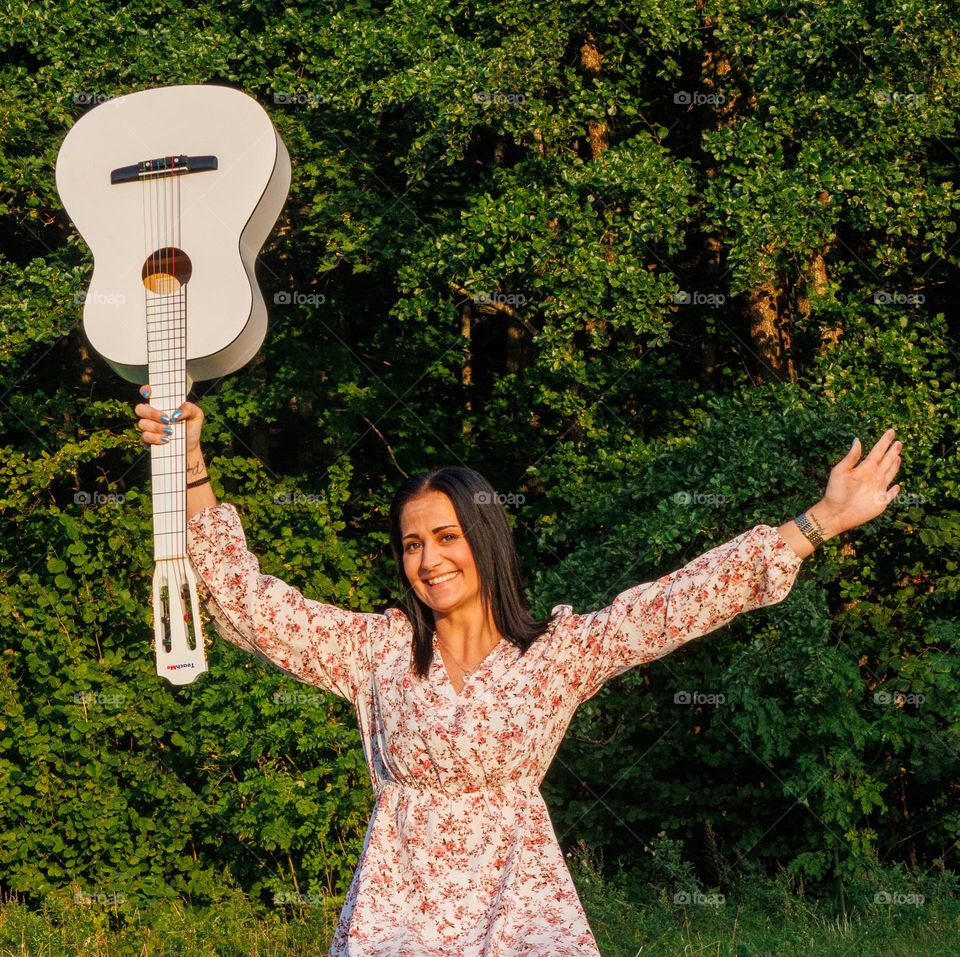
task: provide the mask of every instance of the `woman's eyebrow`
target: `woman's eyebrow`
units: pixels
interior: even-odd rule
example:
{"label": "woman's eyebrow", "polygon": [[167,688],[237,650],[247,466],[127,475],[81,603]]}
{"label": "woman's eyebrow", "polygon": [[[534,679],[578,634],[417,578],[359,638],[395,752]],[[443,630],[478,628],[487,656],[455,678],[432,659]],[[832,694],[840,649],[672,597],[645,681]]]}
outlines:
{"label": "woman's eyebrow", "polygon": [[[458,527],[454,524],[449,525],[445,525],[436,527],[432,530],[434,534],[443,529],[453,527]],[[402,537],[402,540],[412,537],[420,537],[413,533],[408,533]]]}

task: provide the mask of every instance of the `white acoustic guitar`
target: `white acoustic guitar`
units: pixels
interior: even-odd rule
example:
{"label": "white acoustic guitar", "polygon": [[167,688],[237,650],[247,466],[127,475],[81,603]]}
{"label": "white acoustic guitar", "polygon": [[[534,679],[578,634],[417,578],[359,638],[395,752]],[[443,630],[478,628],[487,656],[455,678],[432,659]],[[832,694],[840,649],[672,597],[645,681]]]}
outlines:
{"label": "white acoustic guitar", "polygon": [[[194,382],[224,376],[242,367],[258,352],[266,333],[267,312],[255,275],[255,261],[283,206],[291,182],[288,152],[263,108],[247,94],[222,86],[184,85],[145,90],[106,101],[85,114],[69,131],[57,156],[56,182],[64,207],[94,255],[94,267],[83,311],[84,330],[91,345],[124,380],[153,387],[149,403],[169,414],[185,400]],[[156,672],[177,686],[191,682],[207,669],[194,577],[186,552],[186,470],[184,429],[174,426],[170,443],[150,446],[155,570],[153,585]]]}

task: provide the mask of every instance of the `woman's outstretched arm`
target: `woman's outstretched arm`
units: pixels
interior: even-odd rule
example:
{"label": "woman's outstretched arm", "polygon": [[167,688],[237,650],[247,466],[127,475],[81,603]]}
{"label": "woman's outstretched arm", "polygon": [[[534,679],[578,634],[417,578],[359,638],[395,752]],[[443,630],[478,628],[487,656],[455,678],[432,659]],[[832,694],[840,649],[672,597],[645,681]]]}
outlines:
{"label": "woman's outstretched arm", "polygon": [[[683,567],[656,580],[636,585],[618,594],[610,604],[597,611],[563,616],[556,627],[557,666],[564,670],[567,686],[583,701],[595,694],[605,682],[636,666],[667,655],[689,641],[716,630],[742,613],[781,602],[791,590],[804,558],[815,549],[793,519],[778,527],[761,524],[706,552]],[[822,526],[824,540],[865,522],[882,513],[901,487],[888,488],[899,466],[901,443],[893,443],[893,430],[888,430],[859,466],[859,442],[832,468],[825,496],[808,511]]]}
{"label": "woman's outstretched arm", "polygon": [[[900,491],[900,485],[889,487],[901,464],[900,453],[904,443],[895,440],[895,429],[888,429],[881,437],[866,458],[858,464],[862,452],[859,439],[855,439],[847,455],[832,468],[824,497],[813,507],[805,512],[821,529],[823,541],[867,522],[881,514]],[[794,519],[777,528],[782,537],[801,558],[809,556],[815,547],[801,530]]]}

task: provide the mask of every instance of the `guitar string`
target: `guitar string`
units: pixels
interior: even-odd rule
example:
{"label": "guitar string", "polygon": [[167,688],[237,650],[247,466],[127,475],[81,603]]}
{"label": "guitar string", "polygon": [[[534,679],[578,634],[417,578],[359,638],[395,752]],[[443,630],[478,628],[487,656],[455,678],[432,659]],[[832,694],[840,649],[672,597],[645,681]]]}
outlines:
{"label": "guitar string", "polygon": [[[158,322],[158,334],[154,340],[154,350],[157,368],[166,380],[163,367],[164,357],[164,295],[166,282],[165,277],[164,251],[168,232],[167,207],[164,176],[159,173],[155,177],[155,187],[160,211],[161,227],[158,237],[158,241],[154,254],[157,258],[154,267],[158,276],[158,292],[154,301]],[[169,500],[166,476],[158,476],[160,491],[159,502],[165,505]],[[168,383],[164,387],[164,413],[170,415]],[[171,441],[161,453],[165,473],[170,447],[174,441],[171,435]],[[171,615],[173,608],[168,580],[167,585],[167,615]],[[169,532],[169,516],[165,513],[160,521],[165,533]],[[168,546],[161,551],[165,560]],[[163,540],[165,545],[170,541],[166,534]],[[172,630],[169,635],[172,641]],[[167,623],[168,630],[171,623]]]}
{"label": "guitar string", "polygon": [[[145,211],[144,235],[144,253],[143,284],[145,331],[147,350],[147,375],[151,390],[150,403],[155,404],[152,361],[150,337],[150,285],[152,281],[152,250],[157,234],[156,217],[154,212],[155,194],[147,171],[141,171],[141,189]],[[156,512],[155,494],[156,484],[156,460],[159,453],[152,445],[150,449],[151,477],[151,522],[154,535],[154,562],[158,557],[159,549],[158,534],[161,530]],[[156,619],[162,615],[162,594],[154,594],[155,629],[157,628]],[[156,650],[159,666],[159,657],[165,650],[165,632],[161,628],[158,636],[162,640],[157,643]]]}
{"label": "guitar string", "polygon": [[[180,174],[174,171],[174,157],[164,157],[161,172],[147,170],[141,190],[144,219],[145,264],[149,284],[144,284],[149,379],[156,382],[164,411],[169,414],[174,404],[172,399],[186,393],[186,284],[180,281],[177,258],[182,242],[182,200]],[[186,538],[185,437],[175,430],[169,443],[151,453],[153,488],[158,492],[153,512],[156,535],[155,552],[164,557],[175,557],[178,599],[174,602],[167,582],[168,611],[184,597],[179,584],[187,580],[182,566]],[[149,239],[152,234],[154,241],[151,249]]]}
{"label": "guitar string", "polygon": [[[179,437],[175,454],[175,467],[177,471],[175,482],[177,505],[178,543],[179,563],[182,567],[185,553],[185,514],[186,510],[185,495],[185,464],[186,426],[179,430]],[[186,285],[177,279],[177,343],[179,356],[175,364],[177,371],[177,395],[181,402],[186,399],[185,364],[186,360],[186,310],[185,305]],[[178,275],[176,258],[181,249],[181,178],[186,173],[176,174],[172,189],[175,194],[175,234],[173,275]],[[182,573],[179,582],[181,593],[183,578]]]}
{"label": "guitar string", "polygon": [[[185,627],[188,619],[191,627],[185,628],[187,650],[196,649],[196,624],[192,619],[191,595],[184,594],[186,581],[186,426],[178,431],[179,439],[175,453],[176,520],[177,524],[178,574],[177,584],[180,600],[188,604],[184,611]],[[186,309],[187,283],[177,280],[177,301],[176,306],[177,350],[178,356],[175,364],[177,372],[177,395],[181,402],[186,400],[187,385],[186,380],[186,329],[187,313]],[[182,219],[181,180],[186,172],[175,175],[172,191],[175,195],[175,217],[174,222],[175,238],[173,256],[174,260],[173,275],[178,276],[176,257],[182,251]],[[185,277],[190,264],[186,260],[181,267]],[[191,644],[191,631],[194,640]]]}
{"label": "guitar string", "polygon": [[[184,306],[185,286],[180,280],[177,258],[181,248],[180,183],[183,173],[173,172],[169,178],[168,187],[172,220],[171,229],[171,268],[174,317],[168,328],[174,345],[172,361],[168,359],[175,370],[170,376],[175,378],[175,398],[178,406],[185,398],[185,384],[183,377],[185,358],[184,338],[185,314]],[[185,426],[175,430],[172,454],[173,460],[172,493],[170,497],[173,503],[174,512],[171,518],[175,526],[176,568],[176,583],[178,595],[178,609],[184,597],[183,588],[184,577],[182,568],[185,545],[185,464],[183,460],[185,447]]]}

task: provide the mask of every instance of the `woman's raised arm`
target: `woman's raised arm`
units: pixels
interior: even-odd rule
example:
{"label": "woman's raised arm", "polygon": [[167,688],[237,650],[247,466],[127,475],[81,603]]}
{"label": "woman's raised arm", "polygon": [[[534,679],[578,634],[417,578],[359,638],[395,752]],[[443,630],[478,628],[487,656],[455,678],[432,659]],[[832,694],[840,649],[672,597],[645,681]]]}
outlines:
{"label": "woman's raised arm", "polygon": [[[558,625],[559,666],[566,672],[566,682],[582,702],[593,696],[606,681],[636,666],[667,655],[685,643],[720,628],[741,613],[777,603],[789,594],[804,559],[815,549],[794,519],[778,527],[761,524],[710,550],[679,569],[654,581],[634,586],[618,594],[609,605],[595,612],[565,615]],[[832,469],[824,498],[806,513],[820,523],[823,541],[882,513],[901,487],[889,487],[899,467],[901,443],[893,443],[893,430],[887,431],[859,466],[859,440]]]}
{"label": "woman's raised arm", "polygon": [[212,618],[217,633],[235,645],[271,663],[297,679],[353,701],[370,675],[372,664],[371,641],[390,627],[387,615],[357,613],[305,598],[297,589],[272,576],[260,574],[258,558],[248,550],[239,515],[231,503],[218,503],[209,481],[199,442],[204,419],[201,407],[186,401],[170,417],[148,404],[150,386],[142,386],[141,393],[145,401],[134,408],[145,445],[162,444],[174,428],[186,428],[187,483],[203,482],[187,490],[187,554],[197,576],[198,597]]}
{"label": "woman's raised arm", "polygon": [[273,576],[261,574],[257,557],[248,550],[238,513],[230,502],[199,511],[187,523],[187,553],[197,576],[199,597],[212,617],[218,634],[233,644],[264,659],[302,682],[314,685],[355,703],[361,688],[370,682],[375,654],[373,648],[380,647],[391,622],[386,614],[354,612],[307,598],[294,587]]}

